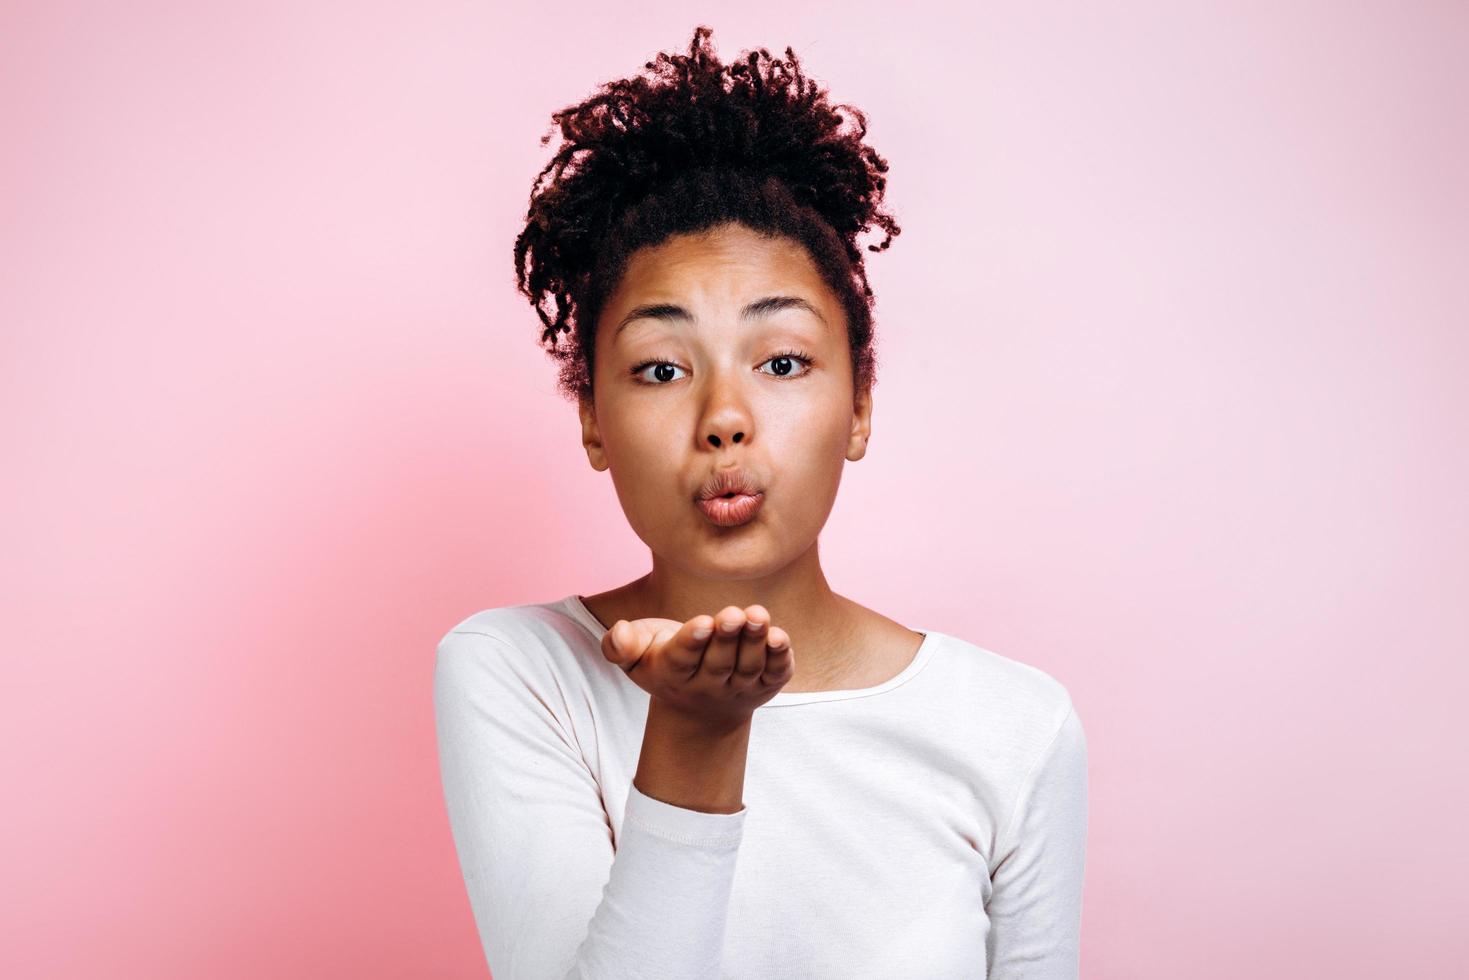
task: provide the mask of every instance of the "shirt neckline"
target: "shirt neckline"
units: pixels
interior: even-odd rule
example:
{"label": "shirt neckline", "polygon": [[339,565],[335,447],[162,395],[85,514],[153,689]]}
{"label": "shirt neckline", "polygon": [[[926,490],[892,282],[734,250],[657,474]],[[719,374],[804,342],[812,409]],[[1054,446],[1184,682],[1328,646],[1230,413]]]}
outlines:
{"label": "shirt neckline", "polygon": [[[918,630],[924,637],[914,657],[902,671],[878,685],[862,688],[800,692],[780,691],[760,708],[791,706],[803,704],[861,698],[878,695],[899,687],[918,675],[932,658],[934,649],[942,634],[933,630]],[[578,594],[572,593],[558,603],[569,614],[589,631],[599,645],[607,629],[585,604]]]}

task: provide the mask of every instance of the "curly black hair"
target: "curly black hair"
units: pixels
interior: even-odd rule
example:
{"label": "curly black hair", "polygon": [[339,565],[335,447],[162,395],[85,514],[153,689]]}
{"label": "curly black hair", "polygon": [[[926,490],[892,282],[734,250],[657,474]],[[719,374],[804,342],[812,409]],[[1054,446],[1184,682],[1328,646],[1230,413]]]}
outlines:
{"label": "curly black hair", "polygon": [[[881,206],[888,162],[863,142],[867,117],[852,105],[829,105],[826,92],[805,76],[790,46],[781,60],[762,47],[725,66],[708,43],[712,29],[698,25],[687,56],[662,52],[644,66],[650,73],[607,83],[585,101],[558,111],[541,142],[545,146],[559,123],[563,144],[533,183],[526,225],[514,249],[517,286],[534,307],[544,327],[540,343],[560,366],[558,389],[567,398],[591,401],[597,316],[638,248],[657,244],[672,235],[695,232],[734,221],[761,233],[787,237],[803,245],[846,312],[855,390],[870,389],[877,379],[871,292],[857,235],[875,224],[887,235],[868,251],[884,251],[901,229]],[[844,113],[855,122],[855,129],[843,129]],[[547,297],[555,298],[554,314],[544,307]],[[569,335],[567,345],[557,344],[562,331]]]}

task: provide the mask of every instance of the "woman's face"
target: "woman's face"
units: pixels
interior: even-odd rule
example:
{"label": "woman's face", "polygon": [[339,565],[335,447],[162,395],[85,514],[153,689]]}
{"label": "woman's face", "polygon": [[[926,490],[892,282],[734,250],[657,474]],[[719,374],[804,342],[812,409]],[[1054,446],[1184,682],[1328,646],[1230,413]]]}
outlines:
{"label": "woman's face", "polygon": [[[755,578],[779,572],[813,547],[833,505],[845,461],[863,457],[870,429],[871,393],[854,393],[847,327],[839,299],[826,285],[803,247],[789,239],[764,237],[742,225],[730,224],[696,235],[680,235],[634,253],[615,291],[604,305],[597,326],[593,406],[581,405],[584,444],[594,469],[610,471],[622,507],[633,530],[661,561],[698,577]],[[697,493],[715,470],[742,469],[764,492],[754,518],[738,526],[719,525],[695,503]]]}

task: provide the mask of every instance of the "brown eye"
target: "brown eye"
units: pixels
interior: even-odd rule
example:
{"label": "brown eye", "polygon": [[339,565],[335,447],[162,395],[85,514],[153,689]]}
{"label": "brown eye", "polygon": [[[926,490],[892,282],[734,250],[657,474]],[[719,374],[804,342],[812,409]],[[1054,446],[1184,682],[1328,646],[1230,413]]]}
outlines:
{"label": "brown eye", "polygon": [[[670,376],[671,371],[683,370],[676,365],[667,361],[656,360],[644,362],[633,368],[630,372],[639,383],[654,386],[662,386],[676,379]],[[651,375],[657,380],[649,380],[644,377],[644,372],[650,368],[654,369]]]}
{"label": "brown eye", "polygon": [[[810,373],[812,362],[810,357],[794,350],[775,355],[763,363],[776,365],[773,376],[783,378],[798,378]],[[805,366],[806,370],[796,374],[794,366],[797,361]]]}

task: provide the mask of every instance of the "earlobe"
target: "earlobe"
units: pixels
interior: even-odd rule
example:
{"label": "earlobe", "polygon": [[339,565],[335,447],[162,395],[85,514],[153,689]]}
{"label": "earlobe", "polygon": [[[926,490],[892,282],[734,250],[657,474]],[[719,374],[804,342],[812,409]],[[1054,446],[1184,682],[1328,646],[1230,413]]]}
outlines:
{"label": "earlobe", "polygon": [[584,444],[589,462],[593,469],[600,472],[605,471],[608,467],[600,440],[593,438],[584,438]]}
{"label": "earlobe", "polygon": [[582,430],[582,441],[590,463],[594,470],[601,472],[608,468],[603,450],[599,427],[596,421],[594,412],[588,404],[582,401],[579,408]]}
{"label": "earlobe", "polygon": [[854,415],[847,455],[849,461],[861,460],[865,454],[870,435],[872,403],[870,390],[865,390],[858,393],[854,399]]}

